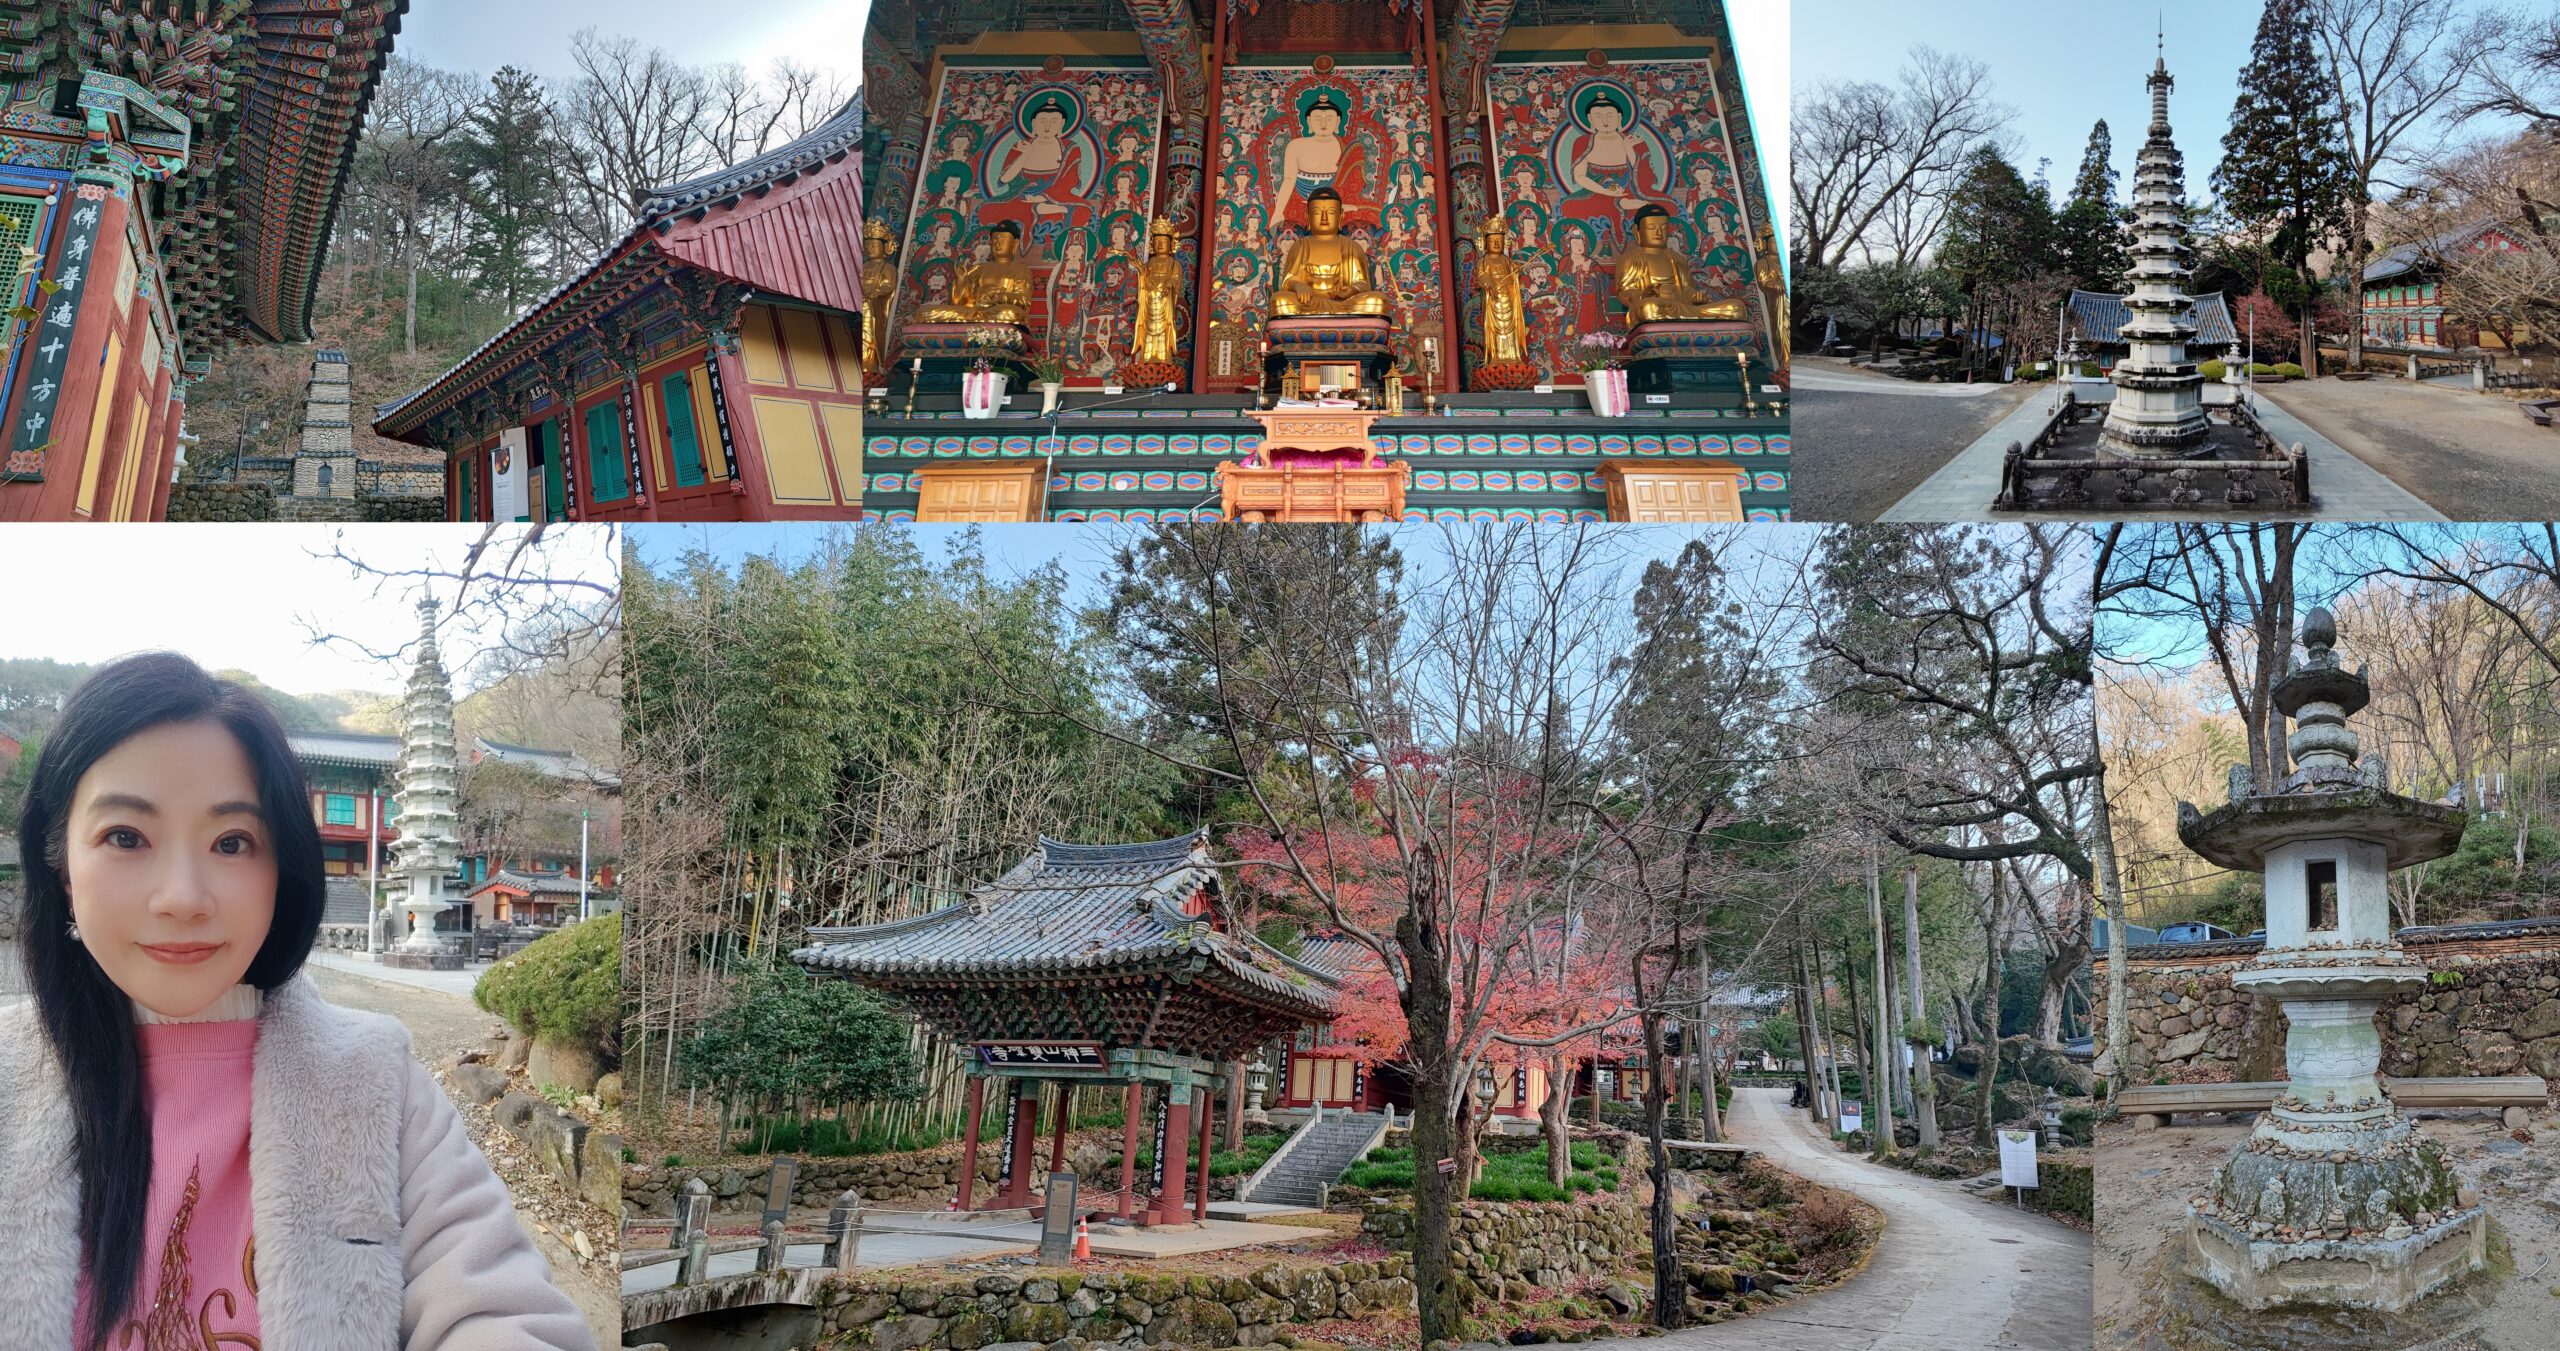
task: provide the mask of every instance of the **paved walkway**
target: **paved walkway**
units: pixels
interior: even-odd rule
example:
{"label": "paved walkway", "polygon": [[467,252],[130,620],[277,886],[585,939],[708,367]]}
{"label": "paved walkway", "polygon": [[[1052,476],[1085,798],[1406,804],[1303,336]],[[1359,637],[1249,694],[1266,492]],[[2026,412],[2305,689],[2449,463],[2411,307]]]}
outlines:
{"label": "paved walkway", "polygon": [[[1990,504],[1999,492],[2000,473],[2009,444],[2030,442],[2054,413],[2056,395],[2051,390],[2040,390],[1880,517],[1886,522],[1936,522],[1973,520],[2116,519],[2105,512],[1992,514]],[[2356,455],[2275,403],[2262,388],[2256,405],[2264,426],[2281,444],[2303,444],[2310,455],[2314,519],[2354,521],[2443,521],[2446,516]],[[2234,520],[2234,512],[2142,512],[2138,520]]]}
{"label": "paved walkway", "polygon": [[364,955],[334,950],[315,949],[308,959],[310,963],[372,979],[412,986],[465,999],[470,998],[477,981],[491,966],[487,963],[475,963],[458,972],[399,969],[385,966]]}
{"label": "paved walkway", "polygon": [[2389,379],[2352,382],[2323,379],[2261,388],[2261,408],[2275,405],[2348,449],[2401,488],[2420,497],[2448,518],[2464,521],[2548,520],[2560,517],[2560,430],[2536,427],[2516,410],[2516,391],[2473,393],[2466,383],[2451,387]]}
{"label": "paved walkway", "polygon": [[1836,1150],[1803,1114],[1787,1107],[1782,1088],[1741,1088],[1726,1119],[1729,1139],[1761,1150],[1789,1172],[1853,1193],[1885,1213],[1887,1224],[1869,1268],[1840,1286],[1739,1320],[1642,1339],[1592,1343],[1597,1347],[1771,1351],[2083,1351],[2091,1345],[2091,1243],[2088,1235],[2040,1215],[2008,1208],[1964,1192],[1958,1186],[1884,1167]]}

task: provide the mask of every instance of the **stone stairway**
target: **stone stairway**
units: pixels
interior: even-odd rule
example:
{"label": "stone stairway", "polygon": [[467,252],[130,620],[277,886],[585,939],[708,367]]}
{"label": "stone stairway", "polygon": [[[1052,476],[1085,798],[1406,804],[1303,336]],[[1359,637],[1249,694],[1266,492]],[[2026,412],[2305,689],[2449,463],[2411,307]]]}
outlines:
{"label": "stone stairway", "polygon": [[1318,1207],[1322,1202],[1322,1189],[1339,1181],[1345,1171],[1373,1146],[1387,1120],[1381,1114],[1328,1114],[1322,1121],[1303,1128],[1293,1147],[1256,1179],[1240,1199],[1258,1203]]}

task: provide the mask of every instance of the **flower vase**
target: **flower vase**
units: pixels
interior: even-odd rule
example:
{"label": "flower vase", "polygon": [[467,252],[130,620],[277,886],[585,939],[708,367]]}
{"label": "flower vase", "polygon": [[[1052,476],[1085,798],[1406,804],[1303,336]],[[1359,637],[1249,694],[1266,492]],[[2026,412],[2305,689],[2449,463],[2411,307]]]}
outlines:
{"label": "flower vase", "polygon": [[1628,389],[1628,372],[1621,368],[1605,368],[1584,373],[1586,395],[1594,415],[1606,417],[1625,417],[1631,407]]}
{"label": "flower vase", "polygon": [[1059,403],[1064,388],[1063,381],[1045,381],[1040,384],[1042,395],[1042,407],[1041,411],[1044,416],[1055,411]]}
{"label": "flower vase", "polygon": [[970,419],[991,419],[1004,403],[1008,375],[998,371],[970,371],[963,374],[963,415]]}

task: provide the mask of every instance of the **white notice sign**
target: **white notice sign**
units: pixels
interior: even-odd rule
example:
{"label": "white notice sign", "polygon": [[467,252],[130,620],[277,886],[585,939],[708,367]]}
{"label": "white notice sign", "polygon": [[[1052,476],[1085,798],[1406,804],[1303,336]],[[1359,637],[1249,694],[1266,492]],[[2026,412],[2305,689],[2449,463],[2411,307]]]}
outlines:
{"label": "white notice sign", "polygon": [[527,434],[523,427],[505,430],[490,456],[495,474],[492,481],[491,520],[499,523],[529,520],[529,503],[526,478]]}
{"label": "white notice sign", "polygon": [[2039,1187],[2037,1167],[2037,1133],[2031,1129],[2003,1129],[1998,1132],[2002,1186],[2033,1189]]}
{"label": "white notice sign", "polygon": [[1840,1127],[1842,1134],[1858,1132],[1862,1127],[1862,1117],[1859,1110],[1844,1110],[1840,1116]]}

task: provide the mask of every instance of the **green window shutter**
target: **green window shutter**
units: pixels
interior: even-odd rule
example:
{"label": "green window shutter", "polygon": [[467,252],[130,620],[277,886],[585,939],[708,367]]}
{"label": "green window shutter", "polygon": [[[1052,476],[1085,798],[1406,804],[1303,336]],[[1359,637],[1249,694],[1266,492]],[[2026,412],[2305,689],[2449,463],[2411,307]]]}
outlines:
{"label": "green window shutter", "polygon": [[565,473],[562,445],[562,423],[556,418],[537,425],[535,432],[542,450],[545,507],[544,518],[548,521],[560,521],[566,518],[564,487]]}
{"label": "green window shutter", "polygon": [[629,495],[619,402],[611,399],[586,411],[585,421],[591,499],[598,503],[619,500]]}
{"label": "green window shutter", "polygon": [[476,453],[471,457],[464,459],[457,467],[459,491],[459,520],[469,522],[477,519],[474,491],[473,471],[477,463]]}
{"label": "green window shutter", "polygon": [[701,486],[707,478],[693,407],[690,382],[686,372],[680,371],[664,377],[662,391],[674,474],[678,486]]}
{"label": "green window shutter", "polygon": [[330,825],[352,826],[356,824],[355,798],[351,795],[341,794],[326,794],[324,821]]}

